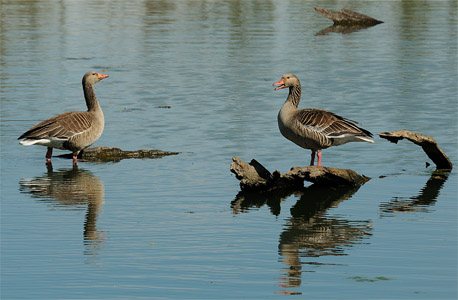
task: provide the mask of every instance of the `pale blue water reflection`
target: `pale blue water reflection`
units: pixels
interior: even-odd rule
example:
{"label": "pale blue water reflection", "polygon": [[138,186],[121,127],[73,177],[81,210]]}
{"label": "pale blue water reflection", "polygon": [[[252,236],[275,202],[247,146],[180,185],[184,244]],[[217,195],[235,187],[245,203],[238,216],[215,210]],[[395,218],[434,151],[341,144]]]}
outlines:
{"label": "pale blue water reflection", "polygon": [[[301,107],[324,108],[355,120],[374,133],[403,128],[433,136],[456,165],[458,161],[457,66],[457,1],[322,1],[318,4],[305,1],[2,1],[0,22],[1,172],[1,299],[211,299],[229,298],[266,299],[299,294],[310,299],[453,299],[457,297],[457,171],[439,179],[432,175],[433,167],[425,168],[426,156],[419,147],[403,140],[396,145],[377,138],[375,144],[354,143],[323,151],[323,165],[352,169],[373,179],[357,190],[321,191],[310,187],[292,194],[240,195],[237,181],[228,171],[232,156],[258,160],[270,170],[286,171],[292,166],[306,165],[311,155],[283,138],[277,128],[276,116],[287,94],[273,91],[272,84],[287,72],[297,73],[304,87]],[[84,109],[81,87],[81,76],[90,69],[108,73],[111,77],[95,88],[106,118],[105,132],[95,146],[113,146],[128,150],[155,149],[181,152],[176,156],[152,160],[128,160],[106,164],[81,162],[76,170],[69,160],[54,158],[52,171],[44,162],[44,147],[21,147],[15,139],[33,124],[63,111]],[[346,7],[385,21],[380,25],[346,34],[332,32],[316,35],[332,23],[312,10],[314,5],[336,10]]]}

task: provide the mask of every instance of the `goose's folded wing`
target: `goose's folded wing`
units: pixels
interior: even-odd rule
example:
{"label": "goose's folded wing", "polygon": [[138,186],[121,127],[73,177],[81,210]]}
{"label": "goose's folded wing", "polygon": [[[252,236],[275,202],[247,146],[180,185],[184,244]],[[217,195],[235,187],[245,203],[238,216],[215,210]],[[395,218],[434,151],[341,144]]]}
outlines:
{"label": "goose's folded wing", "polygon": [[67,139],[77,134],[81,134],[90,128],[92,124],[92,119],[87,112],[69,112],[60,114],[42,122],[34,126],[26,132],[17,139],[35,139],[52,138]]}
{"label": "goose's folded wing", "polygon": [[297,118],[303,126],[310,130],[318,132],[328,137],[338,136],[345,135],[360,135],[372,137],[372,134],[368,131],[357,126],[357,122],[342,117],[330,112],[324,110],[314,109],[304,109],[297,112]]}

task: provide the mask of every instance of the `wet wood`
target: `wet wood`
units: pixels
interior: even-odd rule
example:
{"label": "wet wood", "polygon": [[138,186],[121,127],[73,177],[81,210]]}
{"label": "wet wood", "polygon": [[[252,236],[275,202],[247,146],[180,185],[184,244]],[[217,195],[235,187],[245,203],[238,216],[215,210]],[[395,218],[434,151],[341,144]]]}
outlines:
{"label": "wet wood", "polygon": [[241,191],[268,191],[277,189],[292,188],[300,188],[304,186],[304,181],[312,182],[316,185],[337,186],[358,186],[367,182],[370,178],[358,174],[354,171],[349,169],[341,169],[318,166],[294,167],[286,173],[282,174],[276,170],[271,174],[267,169],[254,159],[248,164],[238,157],[233,157],[230,170],[240,182]]}
{"label": "wet wood", "polygon": [[331,19],[334,23],[334,25],[342,25],[349,26],[358,25],[373,26],[379,24],[384,22],[379,20],[378,20],[369,16],[362,14],[346,9],[342,9],[339,11],[334,11],[322,8],[316,7],[314,9],[319,13],[325,17]]}
{"label": "wet wood", "polygon": [[452,170],[453,166],[451,161],[443,151],[439,147],[435,139],[429,136],[418,133],[414,133],[407,130],[398,130],[398,131],[379,133],[377,134],[382,138],[389,140],[391,142],[396,143],[404,138],[422,147],[423,150],[427,155],[436,165],[436,170],[442,170],[447,171]]}
{"label": "wet wood", "polygon": [[[119,161],[123,159],[127,159],[132,158],[136,159],[143,158],[147,158],[151,159],[156,158],[160,158],[166,156],[179,154],[179,152],[168,152],[160,150],[144,150],[126,151],[119,148],[111,147],[95,147],[86,149],[78,155],[78,159],[85,161],[95,161],[100,162]],[[57,156],[59,157],[68,158],[72,158],[72,154],[66,154],[62,155]]]}

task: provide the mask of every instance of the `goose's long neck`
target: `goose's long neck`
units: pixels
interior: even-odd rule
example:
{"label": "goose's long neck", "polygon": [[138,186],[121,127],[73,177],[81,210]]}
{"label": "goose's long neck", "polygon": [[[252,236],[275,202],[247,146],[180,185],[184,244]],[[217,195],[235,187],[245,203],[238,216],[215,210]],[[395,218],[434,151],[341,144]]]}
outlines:
{"label": "goose's long neck", "polygon": [[94,88],[93,84],[83,81],[83,85],[84,95],[85,98],[88,111],[94,111],[99,110],[101,109],[96,97]]}
{"label": "goose's long neck", "polygon": [[289,89],[289,94],[287,99],[286,102],[289,102],[297,109],[298,106],[300,101],[301,95],[301,87],[299,83],[298,85],[290,86]]}

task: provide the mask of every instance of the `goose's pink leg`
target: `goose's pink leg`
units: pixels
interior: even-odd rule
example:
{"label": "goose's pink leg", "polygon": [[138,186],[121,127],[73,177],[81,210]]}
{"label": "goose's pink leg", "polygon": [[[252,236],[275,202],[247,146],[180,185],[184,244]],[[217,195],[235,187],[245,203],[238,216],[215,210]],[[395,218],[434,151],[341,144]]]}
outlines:
{"label": "goose's pink leg", "polygon": [[51,162],[52,152],[53,152],[53,148],[49,147],[47,149],[46,158],[46,162]]}
{"label": "goose's pink leg", "polygon": [[321,166],[321,160],[322,156],[321,151],[318,151],[317,154],[318,159],[317,166]]}
{"label": "goose's pink leg", "polygon": [[73,156],[73,164],[76,165],[77,164],[77,154],[75,155],[74,153]]}

